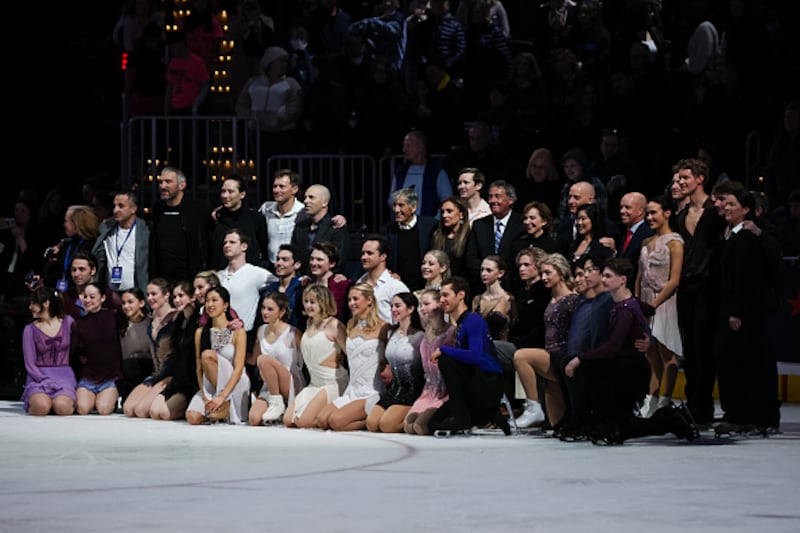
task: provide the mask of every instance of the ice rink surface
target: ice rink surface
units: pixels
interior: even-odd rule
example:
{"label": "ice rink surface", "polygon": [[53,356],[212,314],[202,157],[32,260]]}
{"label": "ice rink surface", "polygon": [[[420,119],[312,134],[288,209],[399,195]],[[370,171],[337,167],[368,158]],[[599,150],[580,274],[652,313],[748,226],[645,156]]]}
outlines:
{"label": "ice rink surface", "polygon": [[652,437],[604,448],[587,442],[567,443],[541,435],[432,437],[223,425],[191,427],[184,422],[168,422],[112,416],[32,417],[24,414],[20,402],[0,402],[0,532],[116,533],[131,532],[385,532],[537,531],[578,532],[800,532],[800,404],[782,407],[782,435],[715,439],[711,431],[704,432],[701,440],[690,444],[671,437]]}

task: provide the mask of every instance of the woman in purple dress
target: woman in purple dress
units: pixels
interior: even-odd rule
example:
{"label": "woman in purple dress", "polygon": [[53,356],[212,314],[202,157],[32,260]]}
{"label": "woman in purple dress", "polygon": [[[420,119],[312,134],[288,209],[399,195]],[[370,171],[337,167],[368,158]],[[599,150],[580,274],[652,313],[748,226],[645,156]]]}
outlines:
{"label": "woman in purple dress", "polygon": [[45,286],[41,286],[30,294],[29,308],[34,320],[23,329],[23,353],[27,377],[21,400],[26,412],[32,415],[43,416],[53,413],[60,415],[71,415],[75,412],[76,396],[76,381],[74,373],[69,363],[73,317],[64,314],[64,301],[61,293]]}

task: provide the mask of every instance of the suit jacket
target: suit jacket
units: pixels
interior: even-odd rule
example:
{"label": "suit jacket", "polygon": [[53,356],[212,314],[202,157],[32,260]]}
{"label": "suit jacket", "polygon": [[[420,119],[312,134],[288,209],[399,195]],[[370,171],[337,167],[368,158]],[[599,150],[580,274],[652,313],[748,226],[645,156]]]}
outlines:
{"label": "suit jacket", "polygon": [[[150,236],[150,224],[144,219],[137,217],[136,222],[134,258],[135,267],[134,274],[134,284],[146,294],[146,288],[150,279],[149,270]],[[97,278],[106,288],[109,284],[108,273],[108,259],[104,242],[107,237],[115,235],[120,226],[112,219],[101,224],[98,237],[92,251],[97,260]]]}
{"label": "suit jacket", "polygon": [[[494,249],[494,231],[495,220],[494,216],[487,216],[473,221],[466,253],[466,267],[474,295],[483,290],[483,285],[480,280],[480,266],[482,261],[486,256],[495,254]],[[498,253],[507,263],[506,273],[502,280],[502,284],[506,290],[511,290],[511,282],[514,269],[513,264],[513,242],[519,238],[525,231],[522,221],[522,214],[512,211],[502,237]]]}
{"label": "suit jacket", "polygon": [[619,227],[621,235],[615,239],[617,251],[617,257],[629,259],[633,265],[634,273],[632,279],[628,280],[628,287],[632,289],[635,285],[635,280],[638,270],[639,258],[643,241],[655,233],[646,223],[641,223],[632,236],[627,249],[623,250],[625,240],[627,233],[627,227],[620,225]]}
{"label": "suit jacket", "polygon": [[[337,229],[332,226],[331,219],[331,214],[327,213],[320,221],[314,238],[314,242],[332,242],[337,248],[340,257],[335,269],[336,273],[341,273],[348,257],[349,247],[349,231],[347,225]],[[301,270],[304,275],[309,275],[308,261],[310,254],[310,244],[309,235],[312,222],[311,218],[306,218],[296,222],[292,236],[291,243],[295,248],[302,263]]]}

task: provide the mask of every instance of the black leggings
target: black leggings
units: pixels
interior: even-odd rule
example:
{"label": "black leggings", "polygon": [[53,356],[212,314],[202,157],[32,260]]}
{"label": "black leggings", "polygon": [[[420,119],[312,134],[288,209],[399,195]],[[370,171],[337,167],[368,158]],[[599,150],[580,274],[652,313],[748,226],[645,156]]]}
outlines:
{"label": "black leggings", "polygon": [[495,417],[499,411],[500,404],[504,389],[502,374],[482,370],[473,364],[467,364],[446,355],[442,355],[438,360],[438,365],[449,394],[449,400],[436,412],[430,426],[449,417],[455,417],[465,428],[474,425],[484,425],[494,421]]}

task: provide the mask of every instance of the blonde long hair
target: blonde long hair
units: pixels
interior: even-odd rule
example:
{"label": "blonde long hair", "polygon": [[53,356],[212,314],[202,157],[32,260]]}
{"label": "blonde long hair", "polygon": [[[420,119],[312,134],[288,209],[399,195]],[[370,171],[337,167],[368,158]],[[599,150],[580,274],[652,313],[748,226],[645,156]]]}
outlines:
{"label": "blonde long hair", "polygon": [[[378,304],[374,292],[374,288],[367,283],[359,283],[349,288],[348,294],[354,290],[358,291],[369,301],[370,305],[367,311],[366,322],[366,327],[362,328],[367,331],[371,331],[383,325],[378,313]],[[358,325],[358,318],[354,316],[349,319],[347,326],[347,335]]]}

